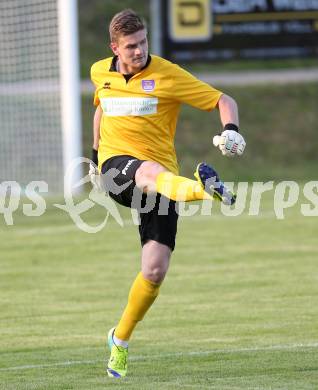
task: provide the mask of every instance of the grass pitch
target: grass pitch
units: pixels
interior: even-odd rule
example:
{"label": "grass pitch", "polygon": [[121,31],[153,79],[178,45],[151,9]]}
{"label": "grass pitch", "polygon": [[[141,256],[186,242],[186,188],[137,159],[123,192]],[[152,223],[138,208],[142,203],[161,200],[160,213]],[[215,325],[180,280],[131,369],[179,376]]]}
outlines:
{"label": "grass pitch", "polygon": [[[1,261],[0,276],[0,389],[139,389],[318,389],[318,320],[317,217],[303,217],[300,212],[300,202],[287,212],[285,220],[277,220],[272,210],[271,200],[267,198],[258,217],[249,216],[246,212],[238,217],[225,217],[213,206],[212,216],[196,216],[184,218],[180,221],[176,251],[173,256],[169,273],[162,287],[160,296],[136,331],[130,345],[129,376],[123,380],[109,379],[105,374],[105,340],[108,329],[116,323],[124,306],[130,285],[139,269],[139,245],[137,229],[129,219],[129,210],[121,211],[126,227],[122,228],[111,219],[100,233],[92,234],[84,233],[74,226],[68,215],[50,205],[43,216],[36,218],[14,215],[14,226],[5,226],[1,221],[0,236]],[[105,210],[96,206],[87,214],[87,221],[98,223],[105,217]]]}

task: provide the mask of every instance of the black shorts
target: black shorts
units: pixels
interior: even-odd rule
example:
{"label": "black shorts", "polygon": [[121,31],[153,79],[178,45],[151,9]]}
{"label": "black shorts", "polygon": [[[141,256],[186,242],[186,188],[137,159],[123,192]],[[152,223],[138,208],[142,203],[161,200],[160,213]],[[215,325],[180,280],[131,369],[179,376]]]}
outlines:
{"label": "black shorts", "polygon": [[[175,245],[175,239],[177,231],[177,226],[178,214],[176,210],[176,202],[172,201],[160,194],[152,195],[143,194],[136,186],[135,179],[135,173],[144,160],[140,160],[128,155],[122,155],[110,158],[103,163],[101,172],[104,176],[104,183],[109,194],[115,201],[124,206],[137,209],[140,219],[139,232],[142,246],[149,240],[153,240],[168,246],[173,252]],[[109,176],[112,178],[109,182]],[[115,187],[114,184],[110,184],[113,180]]]}

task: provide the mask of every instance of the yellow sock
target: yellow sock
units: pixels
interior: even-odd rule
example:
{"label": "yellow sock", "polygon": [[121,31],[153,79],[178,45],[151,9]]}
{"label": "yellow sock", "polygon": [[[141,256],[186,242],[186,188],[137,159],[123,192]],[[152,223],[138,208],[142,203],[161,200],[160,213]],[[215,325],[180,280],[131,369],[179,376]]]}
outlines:
{"label": "yellow sock", "polygon": [[170,172],[163,172],[158,175],[156,182],[157,188],[157,192],[175,201],[190,201],[208,199],[213,199],[208,193],[206,193],[202,187],[197,181],[189,179],[185,177],[175,175]]}
{"label": "yellow sock", "polygon": [[138,321],[142,320],[145,314],[153,303],[159,293],[160,284],[154,283],[144,278],[141,271],[137,276],[131,288],[128,299],[128,303],[118,324],[115,330],[114,335],[119,339],[128,341]]}

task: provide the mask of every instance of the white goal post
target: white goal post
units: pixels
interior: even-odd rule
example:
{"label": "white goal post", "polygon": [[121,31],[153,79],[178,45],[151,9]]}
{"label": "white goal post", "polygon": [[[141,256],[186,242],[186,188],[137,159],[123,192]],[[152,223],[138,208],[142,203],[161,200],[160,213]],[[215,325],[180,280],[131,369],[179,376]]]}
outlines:
{"label": "white goal post", "polygon": [[[31,181],[47,181],[49,193],[59,193],[63,191],[64,175],[66,169],[72,159],[81,156],[81,122],[77,14],[77,0],[0,0],[0,184],[4,181],[17,181],[23,189]],[[75,183],[80,179],[81,171],[77,169],[71,180]]]}

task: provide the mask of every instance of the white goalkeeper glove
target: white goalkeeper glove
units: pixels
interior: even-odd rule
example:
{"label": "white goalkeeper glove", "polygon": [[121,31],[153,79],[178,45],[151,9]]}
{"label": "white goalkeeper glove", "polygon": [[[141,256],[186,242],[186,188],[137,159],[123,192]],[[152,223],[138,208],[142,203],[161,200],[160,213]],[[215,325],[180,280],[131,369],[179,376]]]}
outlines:
{"label": "white goalkeeper glove", "polygon": [[[213,136],[213,144],[220,149],[223,155],[230,157],[237,155],[242,155],[245,149],[246,143],[242,135],[236,131],[232,129],[227,129],[227,124],[224,130],[220,135]],[[231,124],[228,127],[232,127]],[[233,127],[235,126],[238,129],[234,124]]]}
{"label": "white goalkeeper glove", "polygon": [[91,162],[89,165],[89,173],[90,181],[94,189],[98,192],[102,192],[104,191],[103,188],[100,174],[99,173],[98,169],[95,164]]}
{"label": "white goalkeeper glove", "polygon": [[98,154],[97,152],[94,148],[92,151],[92,160],[89,165],[89,175],[91,183],[94,189],[98,192],[102,192],[104,191],[100,174],[97,167],[98,163]]}

